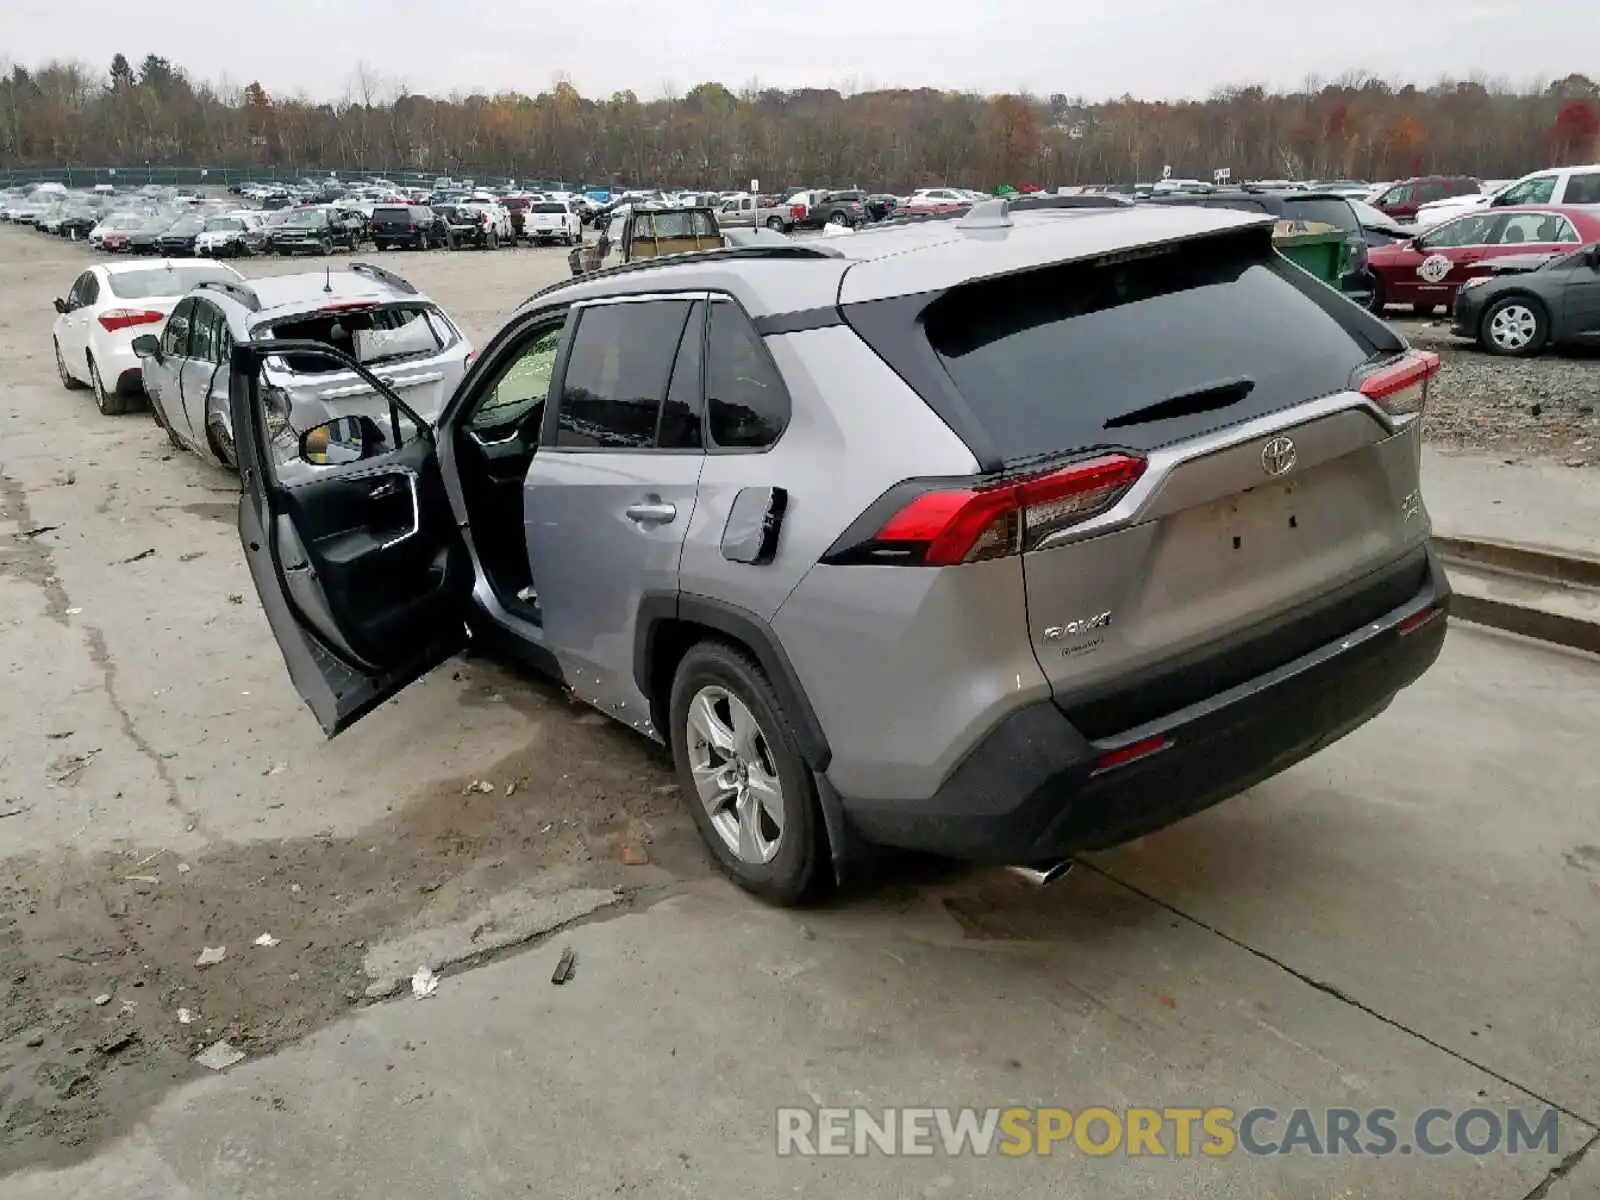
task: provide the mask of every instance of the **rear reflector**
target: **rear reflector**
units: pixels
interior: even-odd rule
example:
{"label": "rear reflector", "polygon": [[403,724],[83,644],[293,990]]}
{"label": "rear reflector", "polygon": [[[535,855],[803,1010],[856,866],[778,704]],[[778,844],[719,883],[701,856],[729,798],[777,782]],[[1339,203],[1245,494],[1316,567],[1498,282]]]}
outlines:
{"label": "rear reflector", "polygon": [[127,308],[108,309],[96,318],[107,332],[114,332],[132,327],[162,322],[165,318],[165,314],[158,311]]}
{"label": "rear reflector", "polygon": [[1411,351],[1396,362],[1379,369],[1363,379],[1359,391],[1392,415],[1420,414],[1425,407],[1430,379],[1440,370],[1440,356],[1432,351]]}
{"label": "rear reflector", "polygon": [[1444,610],[1441,605],[1432,605],[1402,620],[1397,627],[1398,633],[1402,636],[1409,634],[1428,624],[1437,617],[1443,614]]}
{"label": "rear reflector", "polygon": [[1105,511],[1118,501],[1146,469],[1145,459],[1122,454],[1111,454],[1042,474],[971,486],[929,490],[916,495],[877,529],[854,544],[837,545],[828,556],[828,561],[933,566],[948,566],[1008,556],[1037,547],[1043,538]]}
{"label": "rear reflector", "polygon": [[1167,749],[1172,745],[1171,740],[1162,734],[1104,753],[1097,761],[1093,773],[1097,774],[1121,767]]}

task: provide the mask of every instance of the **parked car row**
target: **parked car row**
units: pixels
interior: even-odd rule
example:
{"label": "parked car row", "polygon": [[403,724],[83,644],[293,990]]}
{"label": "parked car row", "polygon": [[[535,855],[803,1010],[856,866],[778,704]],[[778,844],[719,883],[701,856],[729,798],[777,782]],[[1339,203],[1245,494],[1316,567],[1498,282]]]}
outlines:
{"label": "parked car row", "polygon": [[[409,408],[431,423],[472,359],[473,348],[458,324],[402,276],[368,263],[249,281],[228,264],[190,259],[93,263],[57,301],[52,348],[60,381],[69,391],[89,387],[102,414],[120,415],[147,399],[155,419],[177,447],[190,449],[220,466],[236,467],[231,414],[228,405],[228,358],[233,345],[252,340],[277,339],[329,345],[363,367],[401,367],[389,377]],[[273,360],[268,371],[283,421],[303,429],[324,420],[324,401],[364,396],[383,409],[357,370],[330,370],[326,364],[291,354]]]}

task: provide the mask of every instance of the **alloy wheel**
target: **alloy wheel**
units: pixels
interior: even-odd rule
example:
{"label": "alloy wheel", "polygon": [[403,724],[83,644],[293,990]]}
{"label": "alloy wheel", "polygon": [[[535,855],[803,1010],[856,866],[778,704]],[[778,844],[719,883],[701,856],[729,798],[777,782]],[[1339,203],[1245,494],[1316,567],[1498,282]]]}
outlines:
{"label": "alloy wheel", "polygon": [[1499,349],[1512,352],[1525,348],[1536,336],[1538,325],[1537,316],[1524,304],[1511,304],[1502,308],[1493,315],[1489,327],[1489,338]]}
{"label": "alloy wheel", "polygon": [[690,770],[701,802],[705,807],[714,829],[729,851],[744,863],[768,864],[778,854],[783,834],[784,798],[772,748],[751,709],[738,697],[722,686],[706,685],[697,692],[687,709],[687,744]]}

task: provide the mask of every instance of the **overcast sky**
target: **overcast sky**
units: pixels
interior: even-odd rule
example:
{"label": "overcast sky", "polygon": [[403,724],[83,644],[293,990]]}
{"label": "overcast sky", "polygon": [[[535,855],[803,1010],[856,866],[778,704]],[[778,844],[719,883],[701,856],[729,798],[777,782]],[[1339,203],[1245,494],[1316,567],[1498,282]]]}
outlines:
{"label": "overcast sky", "polygon": [[1341,0],[1295,5],[1276,0],[205,0],[195,5],[131,4],[124,0],[0,0],[1,54],[28,64],[65,56],[103,66],[119,50],[136,63],[147,53],[161,53],[199,78],[224,78],[236,86],[258,78],[268,91],[334,97],[345,91],[360,62],[390,83],[437,95],[507,89],[536,93],[564,75],[590,97],[629,87],[646,99],[709,79],[737,88],[753,79],[765,86],[856,88],[910,86],[1083,95],[1095,100],[1128,92],[1145,99],[1202,96],[1219,85],[1254,82],[1293,87],[1311,73],[1333,78],[1353,69],[1420,83],[1477,72],[1521,82],[1595,69],[1594,50],[1600,43],[1600,3],[1566,0]]}

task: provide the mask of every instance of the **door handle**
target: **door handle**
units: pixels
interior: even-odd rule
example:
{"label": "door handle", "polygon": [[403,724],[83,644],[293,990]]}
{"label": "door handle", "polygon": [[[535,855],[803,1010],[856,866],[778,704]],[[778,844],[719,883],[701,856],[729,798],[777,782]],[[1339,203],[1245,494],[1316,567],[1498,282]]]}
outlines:
{"label": "door handle", "polygon": [[391,481],[374,486],[368,493],[369,498],[374,500],[386,498],[400,493],[400,483]]}
{"label": "door handle", "polygon": [[629,519],[641,524],[650,523],[669,523],[675,519],[676,513],[675,505],[657,500],[632,504],[625,510],[625,514]]}

